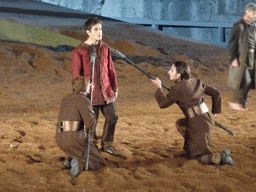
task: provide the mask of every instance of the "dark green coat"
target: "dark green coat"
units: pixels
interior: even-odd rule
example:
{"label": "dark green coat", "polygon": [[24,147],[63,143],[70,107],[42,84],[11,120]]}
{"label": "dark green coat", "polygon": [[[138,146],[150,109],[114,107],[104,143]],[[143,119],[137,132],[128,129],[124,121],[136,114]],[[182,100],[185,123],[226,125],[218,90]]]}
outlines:
{"label": "dark green coat", "polygon": [[[235,58],[237,58],[239,62],[239,66],[240,67],[236,68],[231,65],[230,68],[228,82],[228,86],[234,89],[239,89],[242,79],[244,72],[244,70],[248,70],[247,60],[248,52],[248,40],[249,28],[248,24],[243,20],[245,19],[240,19],[239,21],[235,23],[233,27],[230,35],[230,39],[228,47],[231,59],[231,63]],[[252,82],[252,88],[255,89],[255,79],[253,75]],[[256,29],[256,26],[254,22],[253,24],[252,24]],[[255,72],[255,62],[254,65],[253,69]],[[256,36],[256,34],[253,35]]]}

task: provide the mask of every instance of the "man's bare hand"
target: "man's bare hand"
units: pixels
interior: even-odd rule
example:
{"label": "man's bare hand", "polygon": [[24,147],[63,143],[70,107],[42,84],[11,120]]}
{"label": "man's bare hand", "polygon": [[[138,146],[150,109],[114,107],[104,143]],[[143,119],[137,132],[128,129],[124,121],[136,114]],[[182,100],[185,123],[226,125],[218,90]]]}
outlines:
{"label": "man's bare hand", "polygon": [[114,93],[116,100],[118,96],[118,92],[114,92]]}
{"label": "man's bare hand", "polygon": [[162,87],[161,82],[161,81],[157,76],[155,80],[153,79],[151,79],[151,82],[159,88],[161,88]]}
{"label": "man's bare hand", "polygon": [[240,67],[239,66],[238,59],[236,58],[232,61],[231,65],[236,68]]}
{"label": "man's bare hand", "polygon": [[95,89],[94,88],[94,84],[92,83],[88,83],[86,89],[86,93],[89,94],[91,90]]}

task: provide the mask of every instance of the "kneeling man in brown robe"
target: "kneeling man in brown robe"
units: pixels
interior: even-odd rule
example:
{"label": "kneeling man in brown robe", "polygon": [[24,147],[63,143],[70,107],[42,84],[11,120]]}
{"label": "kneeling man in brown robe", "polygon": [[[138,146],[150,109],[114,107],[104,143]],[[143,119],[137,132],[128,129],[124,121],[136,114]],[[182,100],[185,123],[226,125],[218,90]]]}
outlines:
{"label": "kneeling man in brown robe", "polygon": [[[175,82],[175,85],[170,90],[169,92],[165,97],[162,91],[161,81],[157,78],[151,81],[158,87],[155,96],[160,108],[165,108],[170,106],[175,103],[180,107],[186,118],[181,119],[176,122],[176,126],[180,132],[183,132],[183,136],[185,140],[184,147],[188,159],[195,159],[204,164],[227,164],[234,165],[234,162],[228,149],[224,149],[222,153],[212,153],[209,144],[214,125],[214,114],[221,113],[221,94],[219,90],[205,83],[198,79],[189,78],[191,73],[188,64],[182,61],[175,61],[168,73],[171,80]],[[212,98],[212,114],[209,110],[204,101],[206,94]]]}
{"label": "kneeling man in brown robe", "polygon": [[[72,81],[73,93],[66,96],[62,100],[62,101],[57,124],[56,137],[55,136],[56,142],[60,149],[64,151],[69,157],[69,158],[64,164],[66,167],[71,169],[70,172],[71,176],[76,177],[81,173],[84,168],[86,156],[86,148],[87,144],[84,129],[93,129],[96,124],[96,121],[94,113],[92,109],[91,101],[86,97],[87,93],[83,91],[90,88],[89,87],[84,77],[78,77]],[[98,170],[106,164],[105,160],[99,153],[98,149],[94,145],[90,145],[89,161],[88,166],[88,170]]]}

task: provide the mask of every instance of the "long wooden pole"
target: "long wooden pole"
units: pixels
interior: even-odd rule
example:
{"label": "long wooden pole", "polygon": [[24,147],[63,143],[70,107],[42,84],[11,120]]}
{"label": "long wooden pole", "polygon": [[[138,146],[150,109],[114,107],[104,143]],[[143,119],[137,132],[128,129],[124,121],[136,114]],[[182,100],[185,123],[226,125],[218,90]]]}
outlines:
{"label": "long wooden pole", "polygon": [[[95,60],[97,56],[95,49],[95,47],[92,43],[90,51],[91,63],[91,73],[90,84],[92,84],[94,79],[94,72]],[[86,154],[85,169],[88,170],[89,160],[90,144],[90,138],[91,132],[88,128],[86,131],[87,133],[87,139]],[[90,91],[90,99],[92,103],[93,91],[93,86],[91,86]]]}

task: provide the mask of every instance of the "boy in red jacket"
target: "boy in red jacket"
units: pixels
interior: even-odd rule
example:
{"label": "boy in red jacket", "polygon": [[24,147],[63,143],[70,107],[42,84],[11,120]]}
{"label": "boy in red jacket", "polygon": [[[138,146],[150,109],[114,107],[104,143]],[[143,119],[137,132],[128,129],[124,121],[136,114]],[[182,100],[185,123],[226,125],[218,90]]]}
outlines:
{"label": "boy in red jacket", "polygon": [[[88,18],[85,23],[84,26],[87,37],[87,39],[81,44],[72,51],[72,78],[74,79],[79,76],[84,76],[89,83],[91,75],[91,61],[90,52],[92,44],[95,46],[97,56],[95,62],[93,85],[94,87],[92,95],[92,100],[93,110],[96,116],[96,120],[98,120],[99,113],[100,109],[105,118],[105,122],[103,130],[101,146],[101,150],[115,156],[121,155],[112,147],[113,142],[115,129],[118,118],[116,110],[116,106],[115,102],[117,98],[118,92],[117,80],[115,71],[109,48],[105,46],[102,42],[102,24],[100,20],[96,18]],[[97,131],[96,127],[92,130],[91,139],[93,144],[97,146],[98,139],[97,136]]]}

